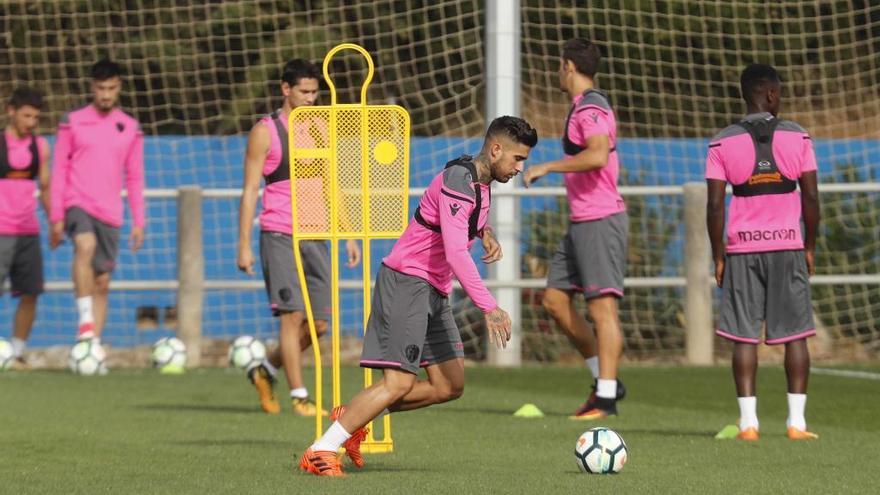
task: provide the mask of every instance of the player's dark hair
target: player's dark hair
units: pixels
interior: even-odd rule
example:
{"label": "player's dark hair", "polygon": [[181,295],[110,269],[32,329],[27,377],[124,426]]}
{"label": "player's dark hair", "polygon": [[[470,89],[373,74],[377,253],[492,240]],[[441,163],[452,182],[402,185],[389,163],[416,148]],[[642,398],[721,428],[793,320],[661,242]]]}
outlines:
{"label": "player's dark hair", "polygon": [[91,78],[95,81],[105,81],[112,78],[122,76],[122,67],[117,63],[105,58],[94,63],[91,69]]}
{"label": "player's dark hair", "polygon": [[537,144],[538,138],[537,131],[533,128],[523,119],[517,117],[507,116],[503,116],[497,118],[492,121],[486,133],[486,139],[494,136],[503,135],[518,143],[533,147]]}
{"label": "player's dark hair", "polygon": [[307,78],[320,80],[321,75],[321,71],[317,65],[311,62],[301,59],[290,59],[284,66],[282,73],[281,80],[291,86],[296,86],[301,79]]}
{"label": "player's dark hair", "polygon": [[38,110],[41,110],[43,105],[43,97],[41,91],[25,86],[15,88],[8,101],[8,105],[14,109],[19,109],[24,106],[30,106]]}
{"label": "player's dark hair", "polygon": [[575,38],[567,41],[563,44],[562,51],[562,59],[573,62],[577,71],[580,73],[590,77],[594,77],[598,70],[599,64],[601,60],[601,51],[598,45],[586,39],[580,38]]}
{"label": "player's dark hair", "polygon": [[742,96],[745,101],[749,103],[753,103],[773,85],[780,85],[780,78],[775,68],[766,64],[758,64],[754,63],[749,65],[742,71],[740,79]]}

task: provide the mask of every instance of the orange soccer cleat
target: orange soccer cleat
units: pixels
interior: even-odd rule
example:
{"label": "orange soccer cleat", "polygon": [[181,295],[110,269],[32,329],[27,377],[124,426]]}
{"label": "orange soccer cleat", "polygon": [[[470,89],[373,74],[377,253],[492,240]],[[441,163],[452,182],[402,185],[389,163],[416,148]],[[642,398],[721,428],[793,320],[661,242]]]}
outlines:
{"label": "orange soccer cleat", "polygon": [[338,456],[335,452],[325,451],[312,451],[310,447],[302,455],[300,461],[300,469],[318,476],[341,477],[345,476]]}
{"label": "orange soccer cleat", "polygon": [[262,408],[264,412],[275,415],[280,413],[281,409],[280,405],[274,394],[274,379],[268,371],[263,365],[259,365],[248,371],[248,377],[251,382],[257,391]]}
{"label": "orange soccer cleat", "polygon": [[810,432],[806,430],[801,430],[791,426],[787,428],[787,437],[791,440],[814,440],[819,438],[817,434]]}
{"label": "orange soccer cleat", "polygon": [[736,435],[736,439],[740,440],[749,441],[755,441],[759,440],[759,432],[757,428],[753,427],[749,427],[744,430],[740,430],[740,432]]}

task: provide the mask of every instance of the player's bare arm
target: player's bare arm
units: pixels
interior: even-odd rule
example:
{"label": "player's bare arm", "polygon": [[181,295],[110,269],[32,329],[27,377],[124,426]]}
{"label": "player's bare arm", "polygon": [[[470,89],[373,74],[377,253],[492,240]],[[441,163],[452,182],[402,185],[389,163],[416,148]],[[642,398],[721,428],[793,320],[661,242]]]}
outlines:
{"label": "player's bare arm", "polygon": [[820,207],[818,191],[818,181],[816,171],[810,171],[802,174],[799,180],[799,185],[801,193],[802,215],[804,222],[804,242],[805,256],[809,275],[815,274],[814,253],[817,233],[820,220]]}
{"label": "player's bare arm", "polygon": [[723,242],[725,219],[725,206],[726,182],[714,179],[707,179],[708,192],[707,207],[707,226],[709,234],[713,259],[715,267],[715,277],[718,287],[722,286],[724,267],[724,242]]}
{"label": "player's bare arm", "polygon": [[239,237],[238,242],[237,265],[239,269],[249,275],[254,275],[253,267],[255,260],[251,245],[251,234],[252,224],[256,209],[256,204],[258,199],[264,161],[270,146],[270,137],[269,130],[263,124],[257,124],[251,131],[248,137],[244,168],[244,178],[239,213]]}
{"label": "player's bare arm", "polygon": [[482,239],[481,239],[483,248],[485,253],[481,258],[484,263],[489,264],[493,263],[502,259],[503,255],[501,246],[494,234],[493,229],[489,226],[485,226],[483,232]]}
{"label": "player's bare arm", "polygon": [[610,140],[606,134],[590,136],[586,141],[586,149],[566,160],[558,160],[529,167],[525,172],[523,178],[524,184],[527,188],[535,181],[549,173],[586,172],[601,169],[607,165],[610,151]]}

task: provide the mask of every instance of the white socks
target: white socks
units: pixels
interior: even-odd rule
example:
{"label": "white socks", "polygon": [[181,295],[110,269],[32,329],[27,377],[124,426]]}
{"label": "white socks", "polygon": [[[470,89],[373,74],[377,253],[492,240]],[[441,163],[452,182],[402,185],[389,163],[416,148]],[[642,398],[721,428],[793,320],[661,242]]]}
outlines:
{"label": "white socks", "polygon": [[596,396],[600,398],[609,399],[616,399],[617,391],[617,379],[611,379],[611,380],[599,378],[597,382]]}
{"label": "white socks", "polygon": [[348,440],[352,435],[346,431],[338,421],[335,421],[323,436],[311,446],[311,451],[324,451],[337,452],[344,442]]}
{"label": "white socks", "polygon": [[748,428],[752,428],[759,429],[759,424],[756,412],[756,406],[757,400],[755,396],[749,397],[738,397],[737,399],[740,411],[739,428],[742,432]]}
{"label": "white socks", "polygon": [[804,394],[796,394],[788,393],[787,398],[789,411],[789,415],[786,422],[787,426],[796,428],[796,429],[804,431],[806,430],[806,425],[804,413],[807,396]]}
{"label": "white socks", "polygon": [[[789,413],[786,423],[787,426],[795,428],[799,430],[806,430],[806,423],[804,414],[807,396],[806,394],[796,394],[788,393],[787,397]],[[738,397],[738,402],[740,411],[739,430],[744,430],[751,427],[758,429],[759,425],[756,410],[756,405],[757,401],[756,397]]]}
{"label": "white socks", "polygon": [[308,397],[308,390],[304,387],[300,387],[290,390],[290,397],[298,399],[304,399]]}
{"label": "white socks", "polygon": [[16,337],[11,337],[11,343],[13,350],[13,356],[16,358],[21,357],[23,351],[26,345],[26,341]]}
{"label": "white socks", "polygon": [[79,315],[79,325],[86,323],[94,323],[93,311],[92,306],[92,296],[86,296],[84,297],[80,297],[76,299],[77,306]]}
{"label": "white socks", "polygon": [[594,356],[586,359],[585,358],[585,362],[591,373],[593,378],[598,378],[599,374],[599,365],[598,356]]}

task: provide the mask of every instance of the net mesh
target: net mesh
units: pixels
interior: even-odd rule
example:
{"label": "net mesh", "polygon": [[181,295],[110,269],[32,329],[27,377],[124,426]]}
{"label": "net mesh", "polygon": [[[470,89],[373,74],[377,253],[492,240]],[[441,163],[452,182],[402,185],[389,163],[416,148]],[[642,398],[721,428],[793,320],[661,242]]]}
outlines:
{"label": "net mesh", "polygon": [[[283,63],[294,56],[318,60],[338,42],[351,41],[368,49],[378,67],[368,101],[405,106],[412,118],[412,187],[424,187],[448,159],[476,150],[485,125],[484,2],[473,0],[276,1],[110,0],[81,1],[11,0],[0,5],[0,98],[22,82],[38,86],[48,95],[41,132],[52,133],[61,114],[89,101],[88,66],[105,55],[123,62],[128,72],[121,104],[142,122],[146,134],[147,186],[152,189],[199,183],[203,188],[240,188],[246,134],[259,117],[279,106],[278,76]],[[532,155],[532,164],[562,156],[557,137],[568,109],[565,97],[556,89],[560,42],[574,36],[586,36],[603,44],[605,57],[597,83],[608,93],[618,115],[623,185],[666,185],[701,180],[706,139],[741,115],[738,73],[748,61],[773,63],[784,80],[783,115],[804,125],[814,137],[822,182],[877,181],[880,145],[880,7],[873,2],[709,0],[650,2],[522,0],[522,106],[524,116],[538,128],[542,141]],[[205,197],[203,226],[208,281],[252,281],[253,290],[211,290],[206,294],[206,335],[228,338],[245,332],[270,337],[276,332],[258,279],[246,278],[235,269],[237,198]],[[819,273],[835,275],[878,273],[877,193],[822,194],[824,222],[817,255]],[[631,217],[628,276],[681,275],[682,203],[678,196],[626,197]],[[855,356],[876,356],[880,339],[880,286],[843,284],[814,288],[816,320],[837,349],[850,348]],[[628,290],[622,313],[628,357],[675,359],[683,355],[683,315],[680,289],[637,289]],[[176,202],[172,199],[149,199],[147,244],[136,256],[122,248],[116,280],[173,280],[176,275]],[[111,344],[125,345],[147,341],[173,330],[173,291],[113,291],[108,332]],[[542,277],[548,256],[565,229],[565,202],[553,197],[522,198],[522,278]],[[544,360],[576,358],[540,308],[541,290],[522,291],[525,357]],[[75,310],[70,292],[44,295],[34,336],[34,344],[67,343],[72,339]],[[470,357],[484,357],[481,316],[459,293],[454,301]],[[356,101],[364,73],[357,57],[340,57],[332,67],[342,103]],[[69,279],[70,245],[45,256],[47,280],[60,283]],[[344,328],[356,335],[360,326],[358,291],[349,290],[344,297],[353,309],[342,316]],[[10,321],[14,306],[7,297],[0,301],[0,321]],[[376,241],[375,256],[391,247],[389,241]],[[357,280],[361,271],[343,269],[342,278]],[[560,185],[559,177],[546,177],[540,186]]]}

